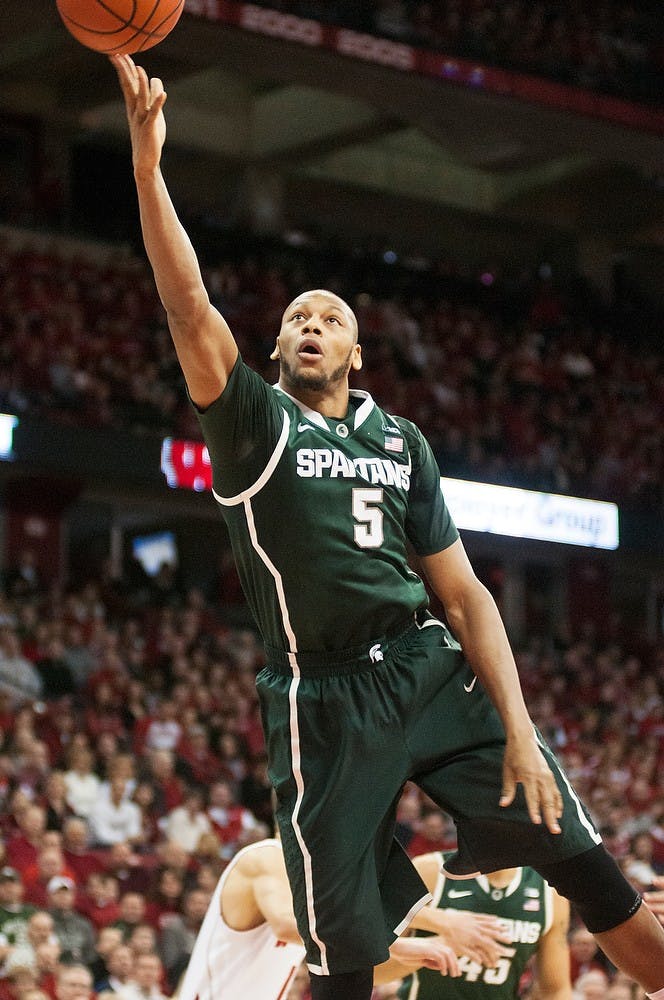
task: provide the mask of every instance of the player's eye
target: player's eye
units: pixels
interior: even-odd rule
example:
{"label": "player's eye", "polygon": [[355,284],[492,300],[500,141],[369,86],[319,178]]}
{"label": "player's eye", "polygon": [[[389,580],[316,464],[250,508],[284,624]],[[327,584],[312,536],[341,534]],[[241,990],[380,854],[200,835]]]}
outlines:
{"label": "player's eye", "polygon": [[333,316],[329,316],[331,317],[328,317],[328,322],[332,322],[336,323],[340,325],[340,321],[337,317]]}
{"label": "player's eye", "polygon": [[291,319],[294,320],[304,318],[304,314],[300,312],[296,312],[296,313],[292,315]]}

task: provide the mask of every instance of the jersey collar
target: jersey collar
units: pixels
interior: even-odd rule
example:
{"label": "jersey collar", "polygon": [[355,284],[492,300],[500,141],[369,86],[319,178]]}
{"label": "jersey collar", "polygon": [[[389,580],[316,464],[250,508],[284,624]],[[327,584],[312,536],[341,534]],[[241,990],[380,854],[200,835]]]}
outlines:
{"label": "jersey collar", "polygon": [[[518,867],[513,878],[507,886],[501,890],[505,898],[511,896],[520,885],[523,872],[523,868]],[[477,877],[477,881],[485,893],[490,894],[496,887],[492,885],[486,875],[481,875]]]}
{"label": "jersey collar", "polygon": [[[353,430],[355,431],[366,421],[376,404],[368,391],[356,389],[350,389],[349,394],[354,397],[363,400],[356,409],[354,415]],[[329,431],[329,426],[324,416],[320,412],[310,408],[285,390],[277,383],[273,387],[286,396],[298,407],[307,420],[324,430]]]}

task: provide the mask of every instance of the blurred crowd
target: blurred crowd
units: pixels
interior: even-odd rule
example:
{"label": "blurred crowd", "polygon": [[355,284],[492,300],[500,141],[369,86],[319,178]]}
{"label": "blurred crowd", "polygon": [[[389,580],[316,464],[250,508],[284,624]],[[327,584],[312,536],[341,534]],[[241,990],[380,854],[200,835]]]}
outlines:
{"label": "blurred crowd", "polygon": [[351,0],[260,0],[263,5],[307,18],[340,24],[388,38],[454,55],[642,102],[657,103],[664,89],[664,49],[662,29],[664,16],[657,0],[603,0],[589,4],[574,0],[556,0],[552,2],[515,0],[376,0],[360,5]]}
{"label": "blurred crowd", "polygon": [[[510,288],[489,270],[470,279],[444,265],[424,273],[381,263],[382,271],[389,270],[389,282],[369,265],[344,269],[338,259],[332,268],[305,259],[264,265],[254,256],[228,256],[204,274],[211,297],[230,323],[246,361],[274,382],[277,367],[268,361],[285,305],[304,287],[331,287],[352,302],[358,316],[366,364],[353,383],[372,392],[378,403],[424,427],[444,475],[617,500],[632,506],[655,507],[661,503],[664,480],[664,373],[660,350],[633,342],[624,329],[615,332],[601,309],[584,308],[571,290],[558,287],[545,268],[535,279]],[[48,250],[0,245],[0,411],[73,424],[130,430],[136,433],[200,438],[199,426],[185,396],[181,375],[149,269],[141,259],[120,254],[102,264],[67,252],[55,240]]]}
{"label": "blurred crowd", "polygon": [[[220,610],[195,591],[172,590],[167,603],[136,603],[129,584],[103,578],[63,591],[41,587],[38,575],[17,566],[6,572],[0,608],[0,993],[1,1000],[71,1000],[114,991],[120,1000],[158,1000],[176,990],[216,880],[239,847],[272,833],[271,801],[254,679],[264,657],[255,633],[226,626]],[[581,637],[531,639],[516,653],[525,693],[534,717],[591,808],[606,841],[635,885],[646,889],[664,870],[664,647],[627,647],[623,638],[598,637],[589,630]],[[404,791],[398,811],[398,835],[410,855],[454,847],[454,825],[410,784]],[[603,976],[603,999],[613,973],[579,930],[577,978],[597,967]],[[72,976],[78,982],[79,994],[67,993]]]}

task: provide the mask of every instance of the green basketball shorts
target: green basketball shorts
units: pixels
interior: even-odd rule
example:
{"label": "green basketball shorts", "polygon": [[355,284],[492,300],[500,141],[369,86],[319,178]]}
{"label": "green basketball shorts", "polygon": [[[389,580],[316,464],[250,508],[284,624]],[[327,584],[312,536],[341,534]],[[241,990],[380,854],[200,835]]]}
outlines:
{"label": "green basketball shorts", "polygon": [[504,810],[499,807],[505,739],[500,719],[446,627],[422,610],[401,629],[360,649],[334,654],[291,654],[268,648],[268,665],[258,674],[257,683],[267,744],[270,776],[278,799],[277,815],[299,930],[305,943],[310,971],[324,975],[348,972],[386,961],[389,946],[430,896],[394,835],[396,808],[404,783],[411,779],[456,821],[459,851],[445,865],[450,875],[462,877],[507,867],[553,863],[589,850],[601,839],[549,749],[541,743],[565,802],[559,835],[531,822],[520,785],[514,804]]}

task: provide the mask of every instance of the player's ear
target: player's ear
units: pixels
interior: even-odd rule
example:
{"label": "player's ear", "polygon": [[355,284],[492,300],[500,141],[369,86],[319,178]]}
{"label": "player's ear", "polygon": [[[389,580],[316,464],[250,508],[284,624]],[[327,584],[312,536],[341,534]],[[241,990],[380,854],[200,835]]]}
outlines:
{"label": "player's ear", "polygon": [[362,368],[362,364],[361,347],[359,344],[355,344],[351,360],[351,369],[358,371]]}
{"label": "player's ear", "polygon": [[270,360],[279,360],[280,358],[279,340],[277,339],[274,350],[270,355]]}

